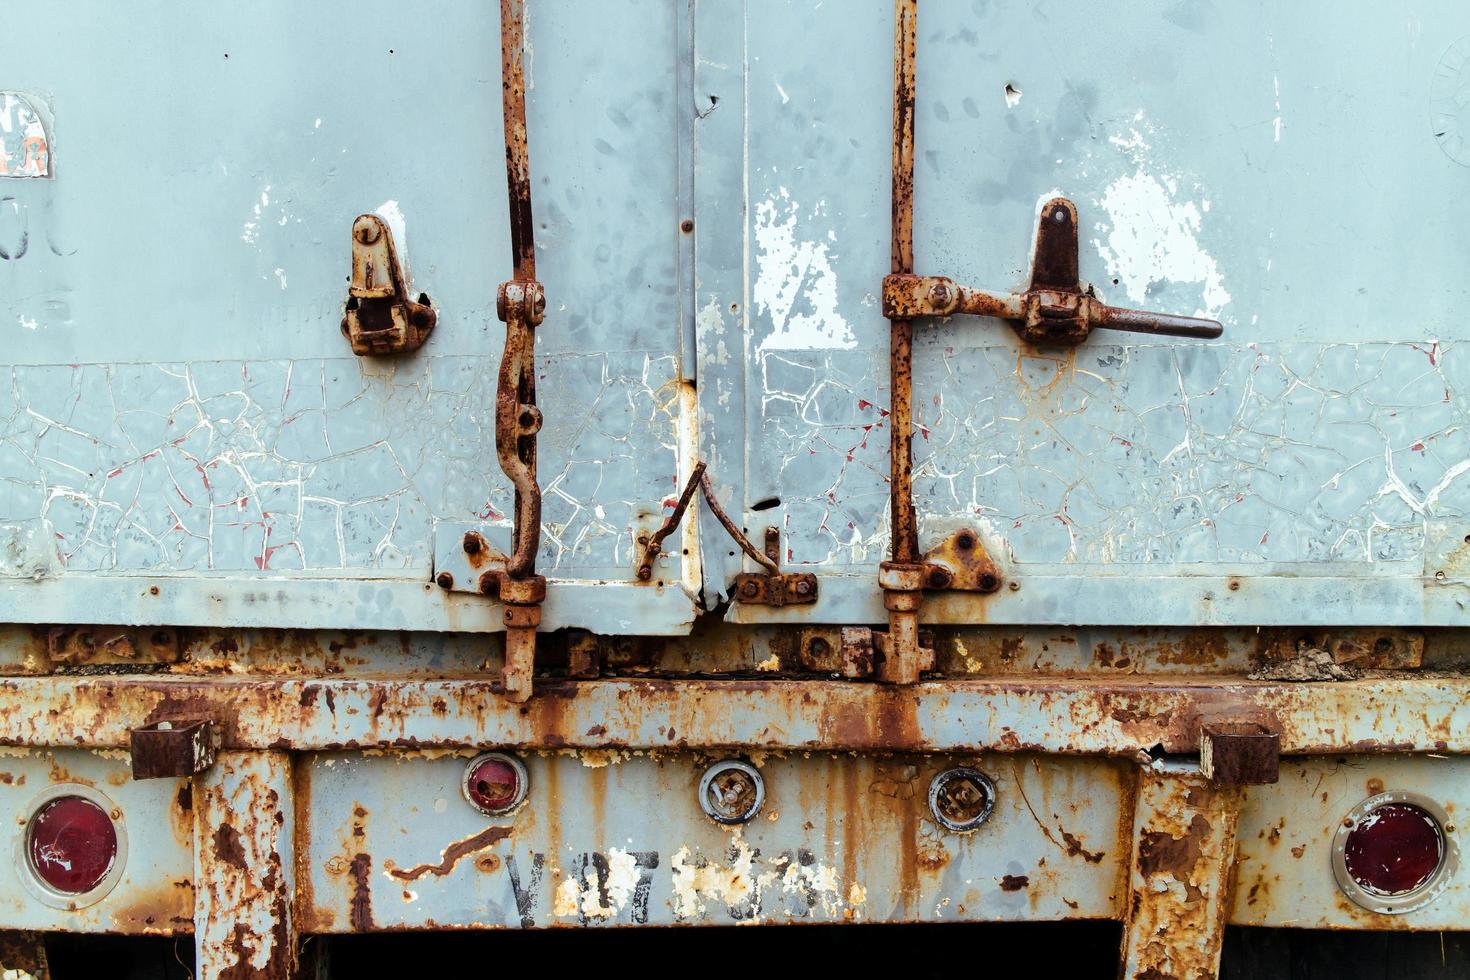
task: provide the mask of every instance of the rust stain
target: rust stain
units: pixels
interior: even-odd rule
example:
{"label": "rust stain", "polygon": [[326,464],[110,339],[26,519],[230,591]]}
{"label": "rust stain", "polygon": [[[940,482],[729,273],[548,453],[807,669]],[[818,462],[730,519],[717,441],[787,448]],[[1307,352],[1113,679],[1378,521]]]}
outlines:
{"label": "rust stain", "polygon": [[1012,892],[1024,890],[1029,886],[1029,878],[1024,875],[1011,875],[1007,874],[1002,878],[1000,886],[1003,891]]}
{"label": "rust stain", "polygon": [[492,826],[464,840],[453,842],[445,848],[441,862],[437,864],[422,864],[408,870],[393,868],[388,873],[399,881],[410,882],[429,874],[441,877],[450,873],[461,858],[489,847],[511,835],[513,828]]}
{"label": "rust stain", "polygon": [[373,931],[376,927],[373,919],[371,895],[371,857],[367,854],[359,852],[353,856],[349,867],[349,871],[353,884],[349,910],[349,921],[353,930],[359,932]]}
{"label": "rust stain", "polygon": [[231,824],[223,823],[216,830],[212,837],[215,856],[219,861],[243,872],[248,872],[249,868],[239,833]]}

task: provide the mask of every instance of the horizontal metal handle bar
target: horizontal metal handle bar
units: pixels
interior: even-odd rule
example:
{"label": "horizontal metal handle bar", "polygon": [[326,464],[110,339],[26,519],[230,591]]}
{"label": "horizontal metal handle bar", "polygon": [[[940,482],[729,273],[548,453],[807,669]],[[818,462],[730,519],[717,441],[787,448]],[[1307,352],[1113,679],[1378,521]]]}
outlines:
{"label": "horizontal metal handle bar", "polygon": [[1214,339],[1222,336],[1223,328],[1219,322],[1207,319],[1111,307],[1103,307],[1101,317],[1093,326],[1099,328],[1167,336],[1173,336],[1200,339]]}

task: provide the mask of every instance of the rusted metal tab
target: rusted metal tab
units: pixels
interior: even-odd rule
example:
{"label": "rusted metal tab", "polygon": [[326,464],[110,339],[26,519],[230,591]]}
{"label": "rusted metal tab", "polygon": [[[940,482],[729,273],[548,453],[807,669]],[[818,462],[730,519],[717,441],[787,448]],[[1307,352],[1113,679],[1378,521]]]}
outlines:
{"label": "rusted metal tab", "polygon": [[420,293],[416,302],[409,299],[408,286],[390,228],[384,220],[375,214],[362,214],[355,219],[352,228],[352,255],[349,294],[341,324],[342,334],[349,339],[353,352],[358,355],[393,355],[415,351],[423,345],[436,323],[437,315],[427,294]]}
{"label": "rusted metal tab", "polygon": [[51,973],[43,939],[43,933],[27,931],[0,930],[0,978],[19,980],[50,980]]}
{"label": "rusted metal tab", "polygon": [[130,749],[133,779],[190,777],[207,769],[214,763],[218,733],[210,719],[188,721],[161,721],[130,730]]}
{"label": "rusted metal tab", "polygon": [[741,573],[736,576],[732,593],[737,602],[777,607],[788,605],[815,603],[818,598],[818,580],[816,574],[804,573],[779,573],[773,574]]}
{"label": "rusted metal tab", "polygon": [[1217,977],[1228,909],[1228,892],[1233,867],[1240,800],[1240,790],[1216,786],[1190,764],[1156,763],[1141,769],[1137,791],[1131,868],[1121,976],[1133,980],[1213,980]]}
{"label": "rusted metal tab", "polygon": [[181,657],[180,631],[171,627],[68,626],[57,626],[47,632],[47,652],[52,664],[69,666],[121,664],[176,663]]}
{"label": "rusted metal tab", "polygon": [[1273,784],[1278,781],[1280,749],[1280,734],[1257,722],[1218,720],[1202,724],[1200,747],[1200,771],[1217,786],[1236,786]]}
{"label": "rusted metal tab", "polygon": [[965,591],[994,592],[1000,587],[1002,580],[996,564],[990,557],[977,530],[970,528],[961,528],[951,534],[925,554],[925,586],[930,589]]}
{"label": "rusted metal tab", "polygon": [[294,844],[295,814],[290,755],[284,752],[221,752],[217,764],[193,784],[193,809],[195,816],[195,901],[194,922],[197,969],[200,980],[249,977],[264,980],[292,980],[298,959],[293,911],[296,872]]}

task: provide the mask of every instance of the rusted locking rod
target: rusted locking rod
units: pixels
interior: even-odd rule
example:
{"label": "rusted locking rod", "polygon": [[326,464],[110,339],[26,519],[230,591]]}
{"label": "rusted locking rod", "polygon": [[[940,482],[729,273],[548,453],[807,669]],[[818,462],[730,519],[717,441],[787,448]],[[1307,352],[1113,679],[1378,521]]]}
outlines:
{"label": "rusted locking rod", "polygon": [[545,315],[544,291],[536,278],[524,77],[524,0],[501,0],[501,35],[503,110],[514,278],[498,287],[497,315],[506,325],[506,339],[498,376],[496,403],[496,447],[499,464],[515,488],[513,545],[499,589],[507,629],[502,685],[509,700],[524,701],[531,695],[536,643],[546,579],[536,574],[535,561],[540,539],[541,494],[536,473],[536,438],[543,420],[535,399],[535,328]]}
{"label": "rusted locking rod", "polygon": [[[878,675],[891,683],[908,684],[917,682],[921,668],[917,615],[923,599],[924,570],[919,549],[917,522],[912,489],[912,363],[913,323],[911,319],[892,319],[890,349],[891,559],[880,564],[879,582],[883,589],[889,627]],[[891,272],[906,276],[913,273],[913,201],[914,179],[917,0],[895,0],[894,124],[893,129]]]}
{"label": "rusted locking rod", "polygon": [[690,504],[696,487],[700,490],[711,512],[743,552],[772,574],[781,574],[778,562],[758,549],[728,515],[719,503],[707,472],[707,464],[701,461],[694,468],[673,511],[654,534],[641,541],[642,551],[637,572],[638,579],[646,581],[652,578],[653,564],[661,553],[662,544],[680,524]]}

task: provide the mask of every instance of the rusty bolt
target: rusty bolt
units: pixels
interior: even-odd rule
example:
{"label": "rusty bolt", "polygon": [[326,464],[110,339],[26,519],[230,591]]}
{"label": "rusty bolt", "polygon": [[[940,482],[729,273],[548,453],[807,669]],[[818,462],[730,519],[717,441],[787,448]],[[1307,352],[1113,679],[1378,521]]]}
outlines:
{"label": "rusty bolt", "polygon": [[681,223],[680,227],[682,232],[686,233],[691,233],[694,229],[694,224],[693,220],[685,218]]}
{"label": "rusty bolt", "polygon": [[813,583],[805,579],[799,579],[795,584],[795,590],[798,595],[805,596],[811,593]]}
{"label": "rusty bolt", "polygon": [[980,576],[979,582],[981,590],[987,592],[991,592],[997,590],[1000,583],[998,578],[994,574],[986,572]]}
{"label": "rusty bolt", "polygon": [[1009,583],[1009,587],[1011,591],[1018,591],[1021,587],[1020,583],[1014,580]]}
{"label": "rusty bolt", "polygon": [[816,636],[809,639],[806,646],[807,656],[814,661],[824,661],[831,655],[831,645],[826,639],[820,636]]}
{"label": "rusty bolt", "polygon": [[500,858],[495,853],[488,853],[480,856],[475,862],[475,867],[482,872],[487,873],[492,873],[498,870],[500,866]]}
{"label": "rusty bolt", "polygon": [[637,578],[642,581],[649,581],[652,577],[652,568],[648,565],[641,565],[637,570]]}
{"label": "rusty bolt", "polygon": [[483,573],[480,577],[478,584],[479,591],[483,594],[488,595],[493,595],[498,593],[500,585],[499,578],[495,570],[490,570]]}
{"label": "rusty bolt", "polygon": [[948,284],[941,282],[931,285],[929,296],[930,303],[936,308],[944,308],[951,302],[951,292]]}
{"label": "rusty bolt", "polygon": [[973,548],[975,544],[975,539],[973,535],[967,531],[958,535],[955,540],[958,548],[962,550],[969,550]]}
{"label": "rusty bolt", "polygon": [[478,532],[467,532],[463,540],[463,549],[465,553],[472,556],[479,554],[485,544]]}
{"label": "rusty bolt", "polygon": [[336,875],[344,874],[348,869],[348,863],[340,856],[334,856],[325,863],[325,869],[329,874]]}
{"label": "rusty bolt", "polygon": [[741,594],[748,598],[755,598],[758,594],[760,590],[757,582],[753,580],[748,579],[741,585]]}
{"label": "rusty bolt", "polygon": [[949,570],[940,566],[931,566],[928,571],[927,578],[928,587],[935,589],[944,589],[949,587],[953,580],[953,575]]}
{"label": "rusty bolt", "polygon": [[436,583],[442,588],[446,590],[452,589],[454,584],[454,577],[449,571],[442,571],[436,577]]}
{"label": "rusty bolt", "polygon": [[380,236],[379,227],[375,221],[363,220],[357,226],[355,236],[359,244],[370,245],[377,241]]}
{"label": "rusty bolt", "polygon": [[1228,589],[1231,591],[1238,591],[1240,587],[1240,583],[1239,580],[1231,579],[1228,584]]}

